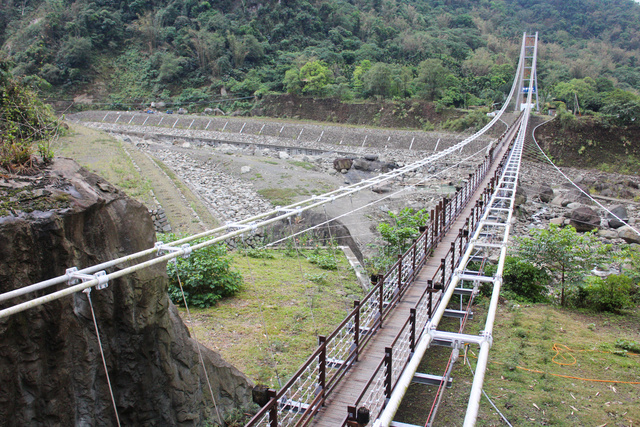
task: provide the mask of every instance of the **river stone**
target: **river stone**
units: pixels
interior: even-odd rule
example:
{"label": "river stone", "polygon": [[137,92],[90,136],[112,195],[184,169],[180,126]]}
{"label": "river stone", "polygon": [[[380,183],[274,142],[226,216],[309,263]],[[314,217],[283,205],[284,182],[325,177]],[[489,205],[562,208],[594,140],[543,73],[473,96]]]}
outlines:
{"label": "river stone", "polygon": [[[117,407],[122,425],[154,425],[158,426],[203,425],[216,417],[198,355],[198,349],[202,354],[218,408],[223,416],[250,403],[252,386],[248,379],[216,353],[193,340],[167,294],[168,284],[165,264],[159,264],[111,281],[106,289],[92,291],[91,295]],[[17,426],[40,425],[112,426],[116,423],[87,296],[80,292],[0,320],[0,385],[0,419]],[[65,274],[65,269],[72,266],[84,267],[153,247],[155,240],[154,226],[146,208],[119,191],[103,193],[97,185],[102,179],[88,172],[69,159],[56,159],[48,174],[52,186],[61,185],[74,188],[77,196],[69,195],[70,207],[49,210],[50,216],[42,219],[21,211],[17,216],[0,218],[0,294],[34,282]],[[67,283],[51,287],[51,291],[67,288]],[[26,297],[18,297],[13,303],[25,302]]]}
{"label": "river stone", "polygon": [[618,205],[611,208],[610,211],[612,213],[607,213],[607,216],[609,227],[616,229],[625,225],[621,220],[628,222],[629,216],[626,207],[622,205]]}
{"label": "river stone", "polygon": [[251,167],[249,166],[242,166],[240,170],[241,174],[245,174],[251,172]]}
{"label": "river stone", "polygon": [[333,166],[336,171],[348,170],[352,167],[353,161],[352,159],[344,158],[338,158],[333,161]]}
{"label": "river stone", "polygon": [[541,184],[538,188],[538,196],[542,202],[547,203],[551,202],[551,201],[554,197],[554,192],[552,188],[548,185],[546,184]]}
{"label": "river stone", "polygon": [[603,238],[610,239],[614,239],[618,238],[618,234],[616,231],[605,229],[602,229],[598,230],[597,235]]}
{"label": "river stone", "polygon": [[374,162],[366,160],[367,159],[355,159],[353,162],[353,166],[356,170],[367,171],[372,171],[376,168]]}
{"label": "river stone", "polygon": [[600,217],[597,212],[592,209],[588,207],[580,207],[573,210],[569,213],[570,225],[574,227],[578,232],[585,232],[590,231],[599,227],[600,225]]}
{"label": "river stone", "polygon": [[619,238],[624,240],[628,243],[640,244],[640,236],[636,233],[634,229],[628,226],[625,226],[618,228],[617,233]]}
{"label": "river stone", "polygon": [[563,225],[565,220],[565,218],[563,217],[557,217],[549,220],[549,223],[552,224],[559,225]]}
{"label": "river stone", "polygon": [[278,154],[278,158],[283,160],[291,158],[290,157],[290,155],[285,151],[279,151]]}

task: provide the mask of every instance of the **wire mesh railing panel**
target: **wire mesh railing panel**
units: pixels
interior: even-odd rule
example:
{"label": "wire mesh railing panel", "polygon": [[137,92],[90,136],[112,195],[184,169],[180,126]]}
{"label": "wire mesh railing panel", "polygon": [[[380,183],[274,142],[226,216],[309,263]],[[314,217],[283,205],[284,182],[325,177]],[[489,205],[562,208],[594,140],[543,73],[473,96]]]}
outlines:
{"label": "wire mesh railing panel", "polygon": [[401,333],[393,346],[392,360],[392,385],[395,385],[397,381],[404,369],[406,364],[409,360],[411,353],[411,326],[408,324]]}
{"label": "wire mesh railing panel", "polygon": [[365,302],[361,305],[360,316],[360,335],[372,333],[378,321],[380,314],[379,306],[379,302],[375,298],[370,298]]}
{"label": "wire mesh railing panel", "polygon": [[385,386],[386,368],[384,364],[381,364],[378,370],[375,372],[368,388],[362,399],[357,406],[361,407],[365,407],[369,409],[371,415],[375,417],[380,413],[383,408],[385,399]]}

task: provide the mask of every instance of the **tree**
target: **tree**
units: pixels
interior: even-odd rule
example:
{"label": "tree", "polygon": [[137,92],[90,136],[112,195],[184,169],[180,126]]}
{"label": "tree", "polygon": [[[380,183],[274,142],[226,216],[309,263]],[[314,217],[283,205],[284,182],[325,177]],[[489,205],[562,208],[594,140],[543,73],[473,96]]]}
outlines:
{"label": "tree", "polygon": [[377,228],[386,244],[385,248],[385,252],[391,256],[403,253],[409,248],[413,240],[419,236],[419,227],[426,225],[429,217],[428,212],[424,209],[417,211],[411,208],[403,208],[397,215],[390,211],[388,212],[391,221],[380,223]]}
{"label": "tree", "polygon": [[363,95],[364,88],[363,75],[371,69],[372,65],[370,60],[363,60],[359,65],[355,67],[352,78],[352,86],[355,92],[359,95]]}
{"label": "tree", "polygon": [[601,258],[604,247],[600,244],[592,231],[581,235],[571,226],[562,228],[554,224],[550,224],[548,229],[535,229],[530,231],[530,237],[519,238],[515,239],[519,245],[517,255],[523,259],[530,262],[539,267],[543,268],[553,277],[559,280],[561,288],[561,306],[566,306],[566,289],[568,285],[575,284],[586,275],[587,271],[591,270],[596,262]]}
{"label": "tree", "polygon": [[451,73],[449,71],[443,64],[441,60],[437,59],[428,59],[420,63],[417,81],[420,90],[426,98],[427,100],[432,101],[439,99],[444,89],[447,78]]}
{"label": "tree", "polygon": [[300,79],[300,71],[295,67],[286,71],[283,83],[287,92],[293,94],[300,94],[302,87],[302,82]]}
{"label": "tree", "polygon": [[327,66],[323,61],[309,61],[300,70],[300,79],[303,83],[302,92],[312,95],[320,95],[325,87],[331,82],[332,78],[331,72]]}
{"label": "tree", "polygon": [[380,96],[384,98],[396,95],[399,91],[400,82],[399,78],[399,74],[391,65],[384,63],[375,63],[362,77],[362,81],[364,85],[364,92],[368,95]]}

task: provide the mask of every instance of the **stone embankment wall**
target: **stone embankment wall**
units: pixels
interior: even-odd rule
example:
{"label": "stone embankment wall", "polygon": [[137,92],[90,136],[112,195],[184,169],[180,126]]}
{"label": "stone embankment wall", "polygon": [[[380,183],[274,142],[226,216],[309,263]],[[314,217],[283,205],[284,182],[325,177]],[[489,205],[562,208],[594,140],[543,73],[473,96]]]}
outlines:
{"label": "stone embankment wall", "polygon": [[[246,377],[217,354],[193,340],[167,295],[167,278],[164,264],[112,281],[105,290],[93,290],[91,294],[121,425],[200,425],[218,420],[198,356],[198,345],[203,356],[217,405],[222,413],[250,404],[252,385]],[[154,226],[147,209],[70,160],[57,159],[53,169],[38,178],[5,177],[0,193],[5,198],[8,186],[15,198],[35,187],[38,197],[59,205],[46,210],[21,211],[17,206],[0,220],[0,293],[65,273],[65,269],[72,266],[84,267],[152,247],[155,241]],[[0,320],[0,425],[115,425],[115,419],[87,295],[78,293]],[[59,289],[66,287],[65,283],[53,287]],[[23,297],[10,303],[26,301]],[[38,295],[55,290],[49,288]]]}

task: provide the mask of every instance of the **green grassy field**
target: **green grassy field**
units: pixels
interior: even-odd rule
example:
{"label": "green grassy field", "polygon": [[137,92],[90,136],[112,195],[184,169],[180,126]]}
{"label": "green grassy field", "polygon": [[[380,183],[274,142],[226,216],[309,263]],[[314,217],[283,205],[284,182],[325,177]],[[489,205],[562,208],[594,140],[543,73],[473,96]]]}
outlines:
{"label": "green grassy field", "polygon": [[[640,355],[627,352],[616,346],[616,341],[620,339],[640,341],[640,310],[636,308],[622,315],[599,314],[570,311],[544,304],[519,306],[508,302],[500,306],[493,335],[494,340],[483,388],[511,424],[521,426],[555,425],[560,426],[631,426],[640,424]],[[436,425],[458,426],[462,424],[473,377],[461,354],[452,373],[453,387],[445,390],[444,398],[436,419]],[[424,408],[430,409],[436,387],[413,385],[410,390],[397,419],[408,423],[425,424]],[[442,375],[451,350],[436,348],[423,359],[420,372]],[[504,425],[500,417],[483,396],[477,425]],[[467,333],[478,333],[484,323],[484,301],[475,308],[476,318],[470,322]],[[467,353],[469,362],[475,371],[477,346],[469,346]],[[458,327],[458,320],[447,320],[448,331]]]}
{"label": "green grassy field", "polygon": [[[244,279],[243,290],[234,297],[224,300],[210,309],[191,309],[196,337],[204,344],[214,350],[256,382],[278,388],[278,376],[283,384],[299,367],[317,347],[317,335],[327,334],[342,321],[353,306],[353,301],[363,293],[352,270],[342,252],[338,249],[319,251],[324,256],[337,259],[337,270],[323,270],[306,259],[313,251],[301,251],[299,258],[294,250],[266,250],[274,259],[249,257],[238,252],[232,253],[233,267],[241,273]],[[186,324],[190,326],[185,311],[180,309]]]}

